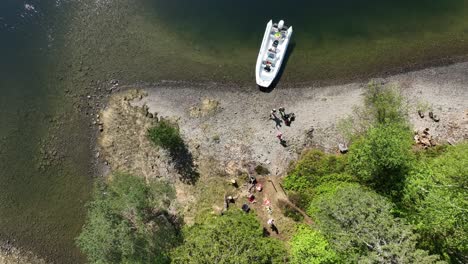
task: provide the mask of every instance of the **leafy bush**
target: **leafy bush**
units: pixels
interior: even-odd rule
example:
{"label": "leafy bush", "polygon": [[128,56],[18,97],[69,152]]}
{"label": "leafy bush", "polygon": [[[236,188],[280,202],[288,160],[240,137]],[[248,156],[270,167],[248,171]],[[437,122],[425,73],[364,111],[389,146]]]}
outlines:
{"label": "leafy bush", "polygon": [[160,120],[155,127],[149,129],[148,134],[150,140],[158,146],[160,146],[172,152],[177,151],[181,148],[183,148],[184,144],[183,140],[180,135],[179,130],[176,126],[172,125],[168,120]]}
{"label": "leafy bush", "polygon": [[408,112],[406,104],[404,104],[403,98],[395,86],[386,86],[373,82],[368,84],[364,97],[364,107],[358,107],[355,106],[351,115],[339,121],[337,127],[343,137],[351,141],[367,132],[369,128],[378,125],[385,125],[392,124],[407,125],[407,120]]}
{"label": "leafy bush", "polygon": [[167,204],[176,197],[174,192],[167,184],[154,182],[148,185],[140,178],[125,174],[117,174],[108,184],[100,183],[95,186],[93,199],[88,205],[88,216],[82,231],[76,241],[79,247],[91,263],[169,263],[167,251],[179,242],[177,227],[169,221],[171,218],[165,209]]}
{"label": "leafy bush", "polygon": [[304,263],[315,264],[330,264],[339,262],[339,258],[335,252],[331,247],[325,237],[318,231],[312,229],[306,226],[301,225],[291,240],[291,264],[300,264]]}
{"label": "leafy bush", "polygon": [[294,168],[284,180],[284,187],[289,190],[300,191],[316,186],[322,176],[330,174],[344,172],[346,165],[346,157],[326,154],[319,150],[313,150],[309,151],[299,160]]}
{"label": "leafy bush", "polygon": [[229,211],[224,216],[215,216],[208,219],[202,224],[197,224],[184,230],[184,243],[173,252],[173,261],[176,263],[247,263],[281,263],[285,261],[285,250],[280,241],[275,240],[263,237],[263,230],[254,215],[245,213],[239,210]]}
{"label": "leafy bush", "polygon": [[321,230],[331,243],[332,247],[350,263],[437,263],[438,256],[429,256],[427,252],[416,248],[417,237],[412,231],[412,227],[392,215],[392,204],[383,197],[356,184],[349,184],[333,191],[322,194],[314,199],[309,209],[309,213],[313,216]]}
{"label": "leafy bush", "polygon": [[378,125],[369,129],[366,134],[350,146],[349,161],[349,166],[352,174],[357,176],[362,182],[370,185],[385,193],[400,189],[406,172],[413,157],[411,150],[412,144],[411,133],[408,128],[402,126],[397,124],[388,124],[386,125]]}
{"label": "leafy bush", "polygon": [[[347,160],[346,156],[339,156],[326,154],[319,150],[313,149],[304,154],[284,180],[283,183],[286,190],[288,190],[288,195],[291,201],[299,207],[303,209],[307,208],[313,195],[313,187],[317,186],[328,181],[338,181],[343,177],[347,178],[347,180],[352,180],[350,176],[343,176],[339,174],[345,171],[347,164]],[[335,175],[338,179],[334,179]]]}
{"label": "leafy bush", "polygon": [[418,231],[422,236],[421,245],[433,252],[441,254],[454,263],[468,263],[468,202],[467,198],[468,190],[468,142],[454,147],[447,147],[446,152],[435,158],[428,158],[415,165],[408,177],[404,191],[404,196],[402,204],[407,213],[407,217],[418,226]]}
{"label": "leafy bush", "polygon": [[368,89],[365,95],[365,99],[364,103],[365,107],[368,111],[368,114],[374,118],[374,123],[379,124],[405,124],[407,120],[407,109],[403,102],[403,98],[400,94],[395,87],[388,86],[384,86],[377,83],[373,82],[368,85]]}

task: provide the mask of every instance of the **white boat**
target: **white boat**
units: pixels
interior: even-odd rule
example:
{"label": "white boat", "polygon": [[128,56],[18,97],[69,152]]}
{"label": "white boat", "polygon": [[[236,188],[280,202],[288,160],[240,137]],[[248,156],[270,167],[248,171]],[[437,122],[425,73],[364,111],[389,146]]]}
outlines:
{"label": "white boat", "polygon": [[273,24],[272,20],[270,20],[267,25],[263,39],[258,56],[255,70],[256,74],[256,84],[262,87],[269,87],[274,80],[278,73],[286,53],[287,49],[293,30],[292,26],[286,27],[283,20],[280,20],[278,24]]}

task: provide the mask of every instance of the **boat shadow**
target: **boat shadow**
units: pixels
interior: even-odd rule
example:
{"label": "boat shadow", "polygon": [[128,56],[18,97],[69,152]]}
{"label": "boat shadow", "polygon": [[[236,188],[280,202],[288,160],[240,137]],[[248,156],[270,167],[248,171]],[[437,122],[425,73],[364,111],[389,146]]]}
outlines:
{"label": "boat shadow", "polygon": [[282,64],[280,69],[276,77],[273,81],[271,85],[269,87],[265,87],[259,86],[257,85],[260,91],[268,93],[272,92],[277,86],[279,83],[283,74],[285,69],[286,69],[289,59],[295,48],[296,44],[295,42],[291,42],[288,46],[285,57]]}

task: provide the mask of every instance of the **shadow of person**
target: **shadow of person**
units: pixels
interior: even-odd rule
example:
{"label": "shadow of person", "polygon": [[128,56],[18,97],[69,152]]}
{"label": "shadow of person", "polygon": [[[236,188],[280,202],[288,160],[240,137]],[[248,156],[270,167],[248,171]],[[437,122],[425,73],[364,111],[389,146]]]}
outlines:
{"label": "shadow of person", "polygon": [[281,140],[280,143],[283,147],[287,147],[288,146],[286,140]]}
{"label": "shadow of person", "polygon": [[277,128],[282,127],[282,122],[283,122],[280,118],[276,117],[273,119],[275,123],[275,127]]}
{"label": "shadow of person", "polygon": [[288,63],[290,57],[294,50],[296,46],[296,42],[290,42],[288,46],[287,50],[284,56],[285,56],[282,63],[281,67],[279,70],[277,75],[270,86],[269,87],[265,87],[259,86],[258,87],[261,92],[269,93],[273,91],[277,86],[281,78]]}
{"label": "shadow of person", "polygon": [[277,234],[279,234],[279,231],[277,227],[275,226],[277,225],[271,225],[271,227],[272,231],[276,233]]}
{"label": "shadow of person", "polygon": [[263,235],[264,237],[268,237],[272,234],[266,229],[268,228],[263,227]]}

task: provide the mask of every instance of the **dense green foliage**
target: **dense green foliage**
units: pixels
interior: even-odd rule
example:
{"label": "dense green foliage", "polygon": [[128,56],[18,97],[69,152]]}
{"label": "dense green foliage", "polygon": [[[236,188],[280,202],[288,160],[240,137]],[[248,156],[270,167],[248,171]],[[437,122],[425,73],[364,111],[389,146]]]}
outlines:
{"label": "dense green foliage", "polygon": [[301,157],[292,171],[284,181],[285,188],[292,190],[298,191],[317,186],[322,176],[331,174],[344,172],[346,164],[346,159],[342,156],[328,155],[318,150],[311,150]]}
{"label": "dense green foliage", "polygon": [[284,186],[289,192],[289,199],[301,208],[305,209],[307,208],[314,193],[314,188],[325,182],[332,181],[355,181],[355,179],[344,172],[347,164],[347,160],[345,156],[328,155],[318,150],[311,150],[303,155],[301,159],[297,163],[293,169],[283,181]]}
{"label": "dense green foliage", "polygon": [[338,188],[334,191],[325,193],[315,198],[311,204],[308,212],[314,216],[320,229],[329,239],[338,253],[349,262],[370,263],[435,263],[438,258],[437,256],[430,256],[424,251],[416,248],[417,237],[412,231],[412,227],[391,214],[392,204],[385,198],[356,184]]}
{"label": "dense green foliage", "polygon": [[176,152],[180,150],[179,149],[184,147],[184,142],[179,133],[179,129],[168,121],[164,120],[160,120],[155,127],[149,129],[148,134],[150,140],[158,146],[160,146],[172,152]]}
{"label": "dense green foliage", "polygon": [[[353,117],[345,120],[352,143],[345,157],[323,154],[316,150],[308,153],[299,160],[284,181],[284,186],[292,202],[302,208],[308,207],[308,213],[317,223],[317,229],[326,239],[330,248],[335,251],[338,259],[348,263],[430,263],[439,262],[439,256],[451,263],[468,263],[468,169],[468,143],[455,146],[441,146],[425,150],[415,151],[412,146],[412,137],[406,118],[407,112],[401,96],[395,90],[371,84],[366,94],[364,108],[356,109]],[[322,249],[312,247],[310,254],[321,255]]]}
{"label": "dense green foliage", "polygon": [[154,182],[148,185],[142,178],[124,174],[116,174],[108,184],[102,183],[96,185],[93,199],[88,205],[88,217],[81,233],[77,239],[77,244],[91,263],[169,263],[167,252],[178,242],[179,238],[176,227],[169,221],[170,217],[165,209],[174,197],[174,191],[166,184]]}
{"label": "dense green foliage", "polygon": [[176,263],[237,263],[241,264],[260,263],[282,263],[285,258],[285,250],[280,242],[263,236],[263,229],[257,220],[254,215],[245,213],[239,210],[229,211],[224,216],[214,216],[207,219],[204,223],[185,228],[184,233],[184,243],[173,252],[173,261]]}
{"label": "dense green foliage", "polygon": [[294,236],[291,240],[291,263],[296,264],[308,263],[309,264],[330,264],[339,262],[338,256],[330,246],[328,242],[324,236],[318,231],[312,229],[306,226],[299,226],[298,230]]}
{"label": "dense green foliage", "polygon": [[446,152],[436,158],[422,159],[417,163],[407,179],[404,194],[403,205],[409,219],[417,225],[419,233],[423,236],[423,246],[433,251],[441,254],[455,262],[464,263],[468,263],[468,148],[468,143],[456,146],[447,148]]}
{"label": "dense green foliage", "polygon": [[384,125],[378,125],[369,129],[366,134],[353,143],[350,148],[349,159],[349,167],[353,175],[357,176],[361,182],[372,185],[380,191],[385,192],[401,188],[401,185],[407,172],[409,165],[413,158],[411,150],[412,142],[410,130],[398,124],[386,124]]}

